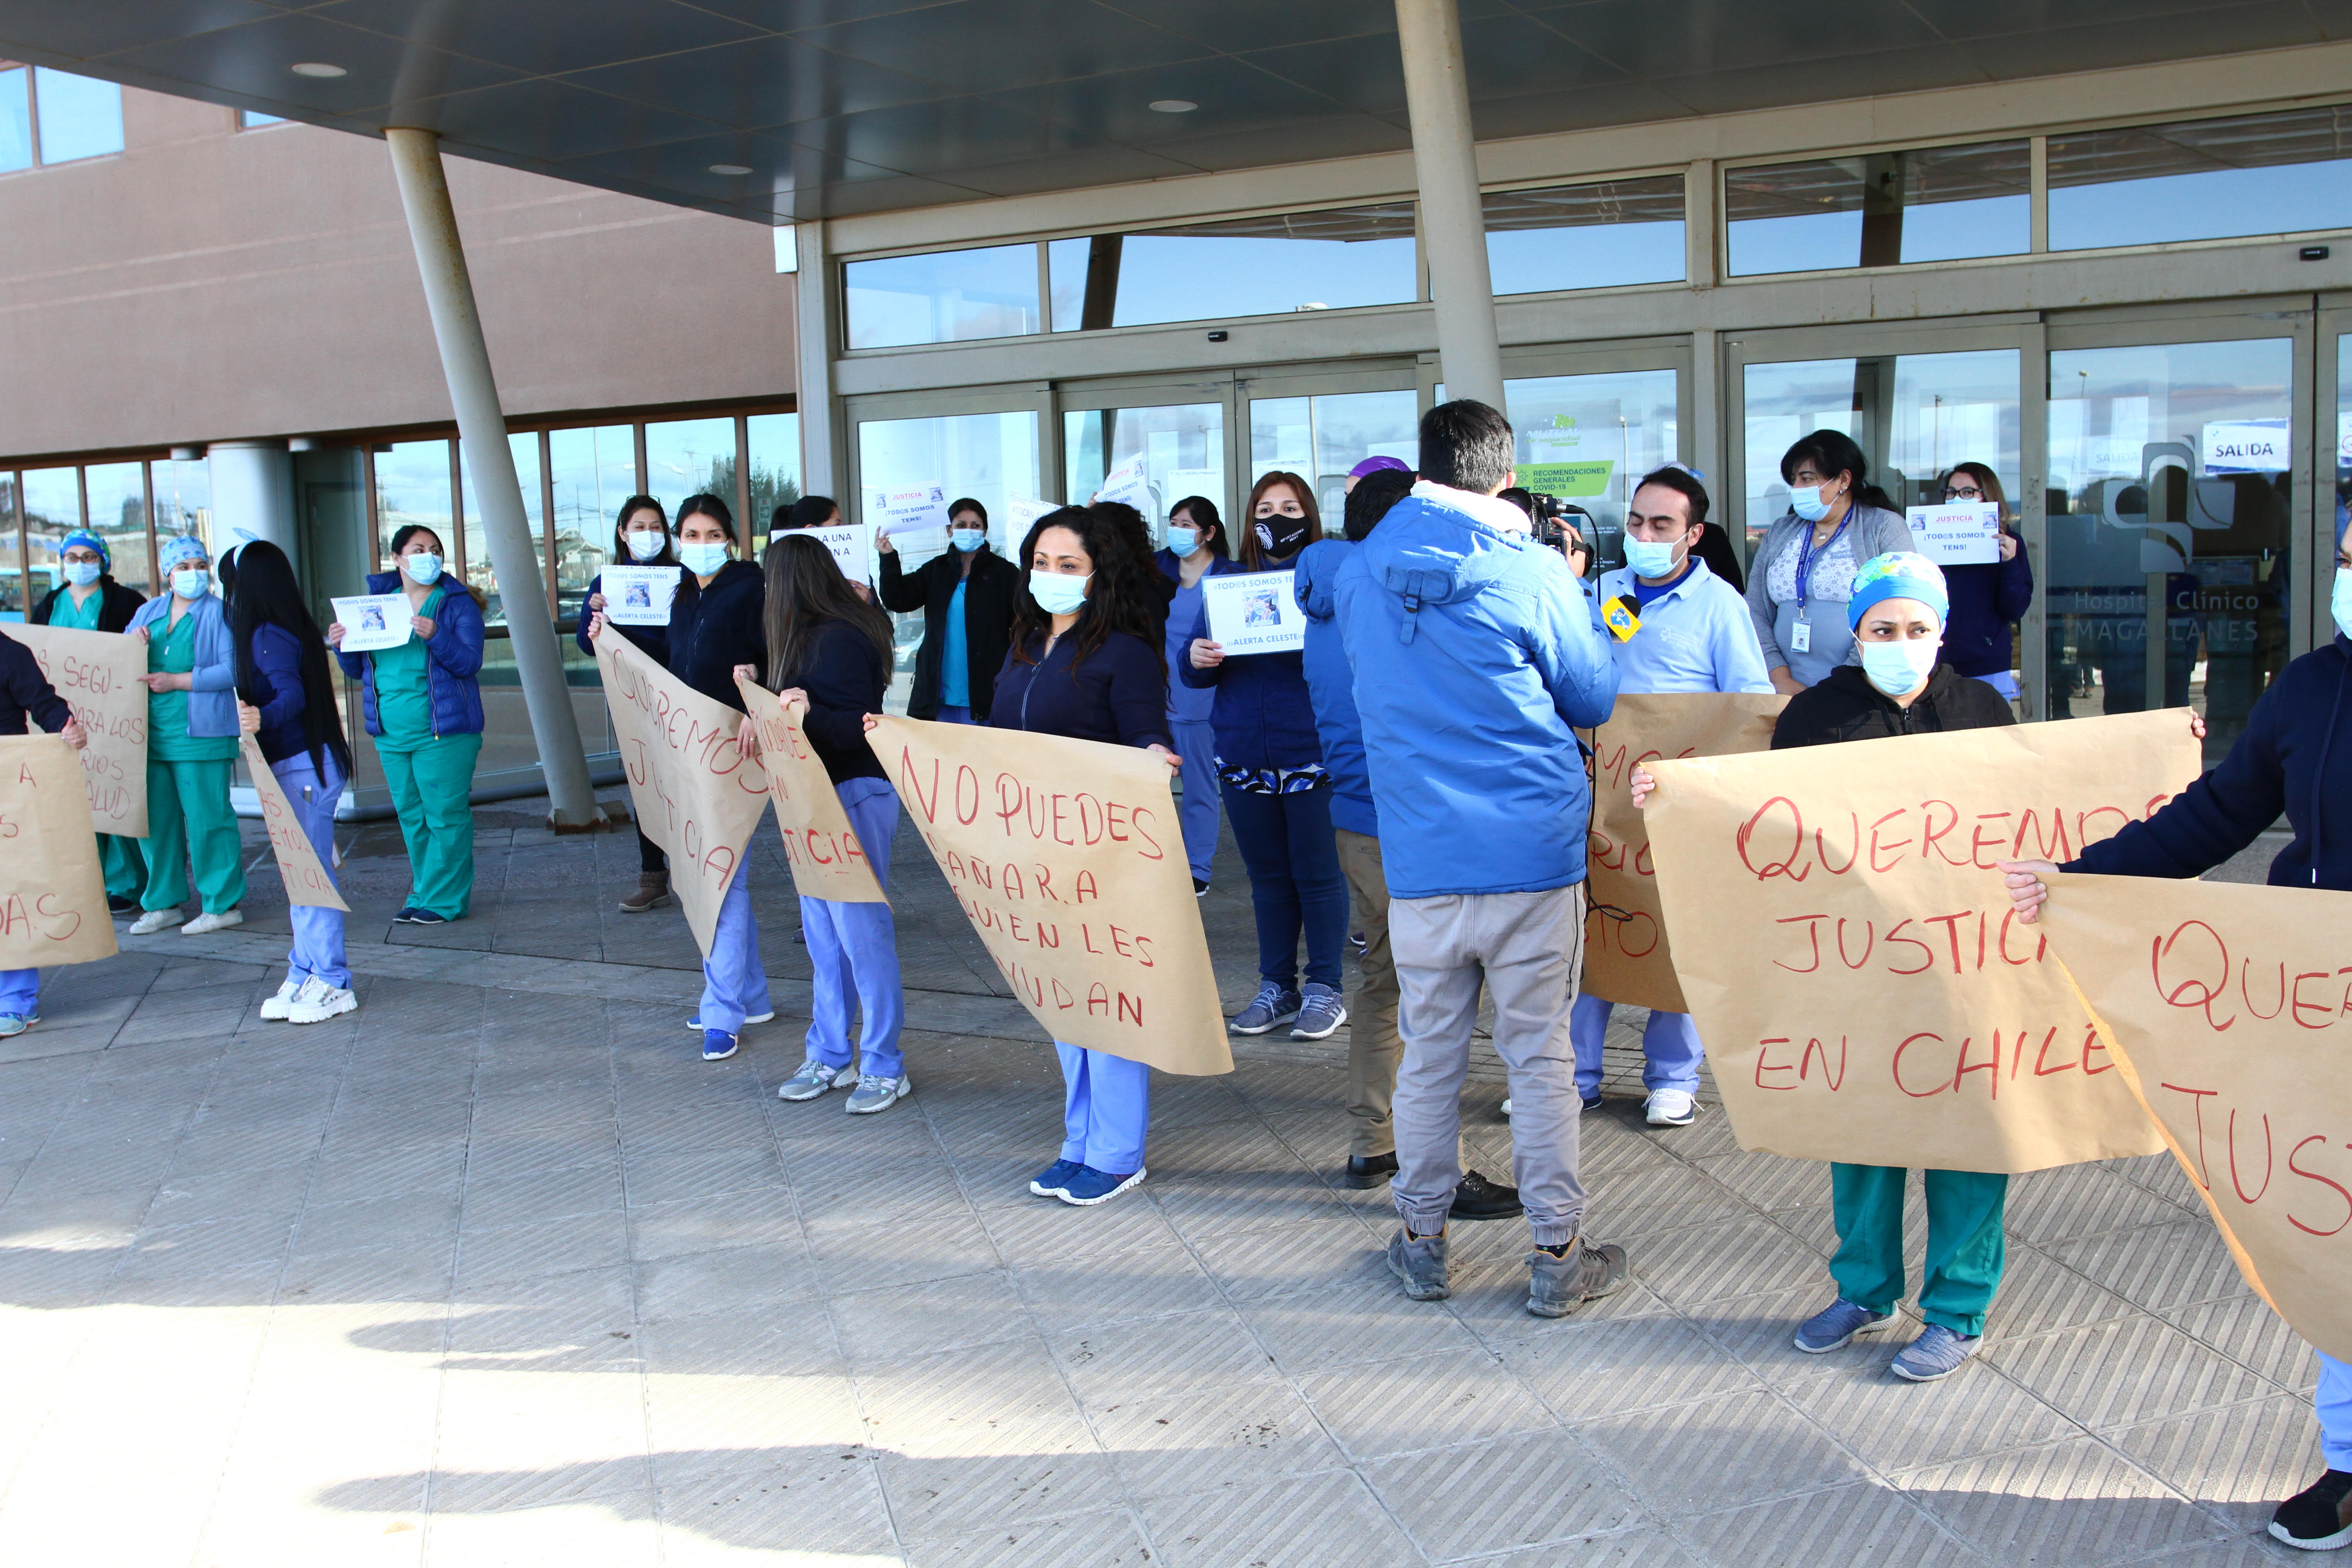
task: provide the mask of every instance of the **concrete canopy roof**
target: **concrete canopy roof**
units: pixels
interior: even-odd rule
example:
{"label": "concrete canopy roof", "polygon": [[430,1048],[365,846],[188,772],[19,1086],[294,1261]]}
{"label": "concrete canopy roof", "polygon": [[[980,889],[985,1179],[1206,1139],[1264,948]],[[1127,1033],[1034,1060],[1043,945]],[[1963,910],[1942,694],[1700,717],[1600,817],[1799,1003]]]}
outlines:
{"label": "concrete canopy roof", "polygon": [[[1406,149],[1410,141],[1392,7],[1384,0],[0,0],[0,56],[368,134],[395,124],[436,128],[451,153],[767,225]],[[2352,14],[2318,0],[1461,0],[1476,132],[1483,141],[2292,47],[2352,36]],[[300,66],[341,67],[343,75],[300,74]]]}

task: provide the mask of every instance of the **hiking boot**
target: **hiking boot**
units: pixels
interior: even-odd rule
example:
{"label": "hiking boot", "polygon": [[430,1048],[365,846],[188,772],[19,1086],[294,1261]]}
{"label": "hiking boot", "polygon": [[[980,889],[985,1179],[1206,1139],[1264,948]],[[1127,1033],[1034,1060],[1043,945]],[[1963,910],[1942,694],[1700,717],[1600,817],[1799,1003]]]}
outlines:
{"label": "hiking boot", "polygon": [[2268,1529],[2273,1538],[2296,1548],[2316,1551],[2335,1550],[2352,1545],[2352,1471],[2330,1468],[2308,1489],[2280,1504]]}
{"label": "hiking boot", "polygon": [[1911,1344],[1899,1352],[1889,1367],[1894,1375],[1907,1382],[1921,1383],[1939,1380],[1957,1371],[1980,1347],[1981,1336],[1962,1335],[1940,1324],[1929,1324]]}
{"label": "hiking boot", "polygon": [[1251,1036],[1261,1035],[1297,1016],[1303,1000],[1299,992],[1286,989],[1273,982],[1265,982],[1250,1005],[1229,1022],[1232,1032]]}
{"label": "hiking boot", "polygon": [[672,900],[668,875],[665,872],[642,872],[635,892],[620,900],[619,908],[624,913],[638,914],[668,905]]}
{"label": "hiking boot", "polygon": [[1465,1173],[1457,1185],[1450,1213],[1451,1218],[1477,1222],[1516,1217],[1524,1212],[1518,1189],[1492,1182],[1475,1170]]}
{"label": "hiking boot", "polygon": [[1584,1301],[1613,1293],[1624,1282],[1628,1257],[1621,1246],[1583,1244],[1580,1233],[1558,1254],[1545,1247],[1536,1247],[1528,1256],[1530,1281],[1527,1310],[1532,1315],[1549,1319],[1566,1316]]}
{"label": "hiking boot", "polygon": [[1444,1234],[1423,1237],[1412,1237],[1402,1225],[1386,1249],[1389,1267],[1402,1283],[1405,1295],[1415,1300],[1443,1300],[1450,1296],[1447,1271],[1447,1239]]}
{"label": "hiking boot", "polygon": [[1879,1314],[1841,1297],[1799,1327],[1793,1338],[1794,1347],[1804,1353],[1822,1354],[1846,1347],[1855,1336],[1882,1330],[1894,1321],[1893,1314]]}
{"label": "hiking boot", "polygon": [[1296,1023],[1291,1031],[1292,1038],[1318,1040],[1327,1037],[1347,1020],[1348,1016],[1339,990],[1310,981],[1304,985]]}

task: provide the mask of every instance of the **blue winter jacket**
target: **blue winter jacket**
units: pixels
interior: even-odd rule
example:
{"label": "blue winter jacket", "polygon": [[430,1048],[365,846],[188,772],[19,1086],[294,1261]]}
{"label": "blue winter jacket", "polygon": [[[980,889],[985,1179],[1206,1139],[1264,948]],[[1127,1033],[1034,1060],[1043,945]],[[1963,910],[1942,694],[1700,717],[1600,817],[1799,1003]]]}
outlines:
{"label": "blue winter jacket", "polygon": [[2221,763],[2144,821],[2131,824],[2063,868],[2069,871],[2184,879],[2197,877],[2244,849],[2284,813],[2294,834],[2291,843],[2271,862],[2269,884],[2352,891],[2352,643],[2340,631],[2332,643],[2291,661],[2252,707],[2245,729]]}
{"label": "blue winter jacket", "polygon": [[1352,545],[1346,541],[1326,539],[1307,545],[1298,555],[1295,571],[1294,595],[1307,617],[1303,662],[1326,768],[1332,779],[1330,811],[1335,828],[1377,837],[1379,824],[1365,753],[1362,725],[1353,692],[1353,673],[1337,621],[1331,582]]}
{"label": "blue winter jacket", "polygon": [[[1193,667],[1188,657],[1180,663],[1181,683],[1195,689],[1213,689],[1216,694],[1211,716],[1217,760],[1223,766],[1253,769],[1294,768],[1324,762],[1300,653],[1276,652],[1232,656],[1206,670]],[[1221,559],[1206,575],[1220,575],[1248,570],[1236,563]],[[1204,607],[1190,634],[1196,639],[1209,637]]]}
{"label": "blue winter jacket", "polygon": [[[235,652],[223,601],[216,595],[209,595],[194,602],[187,613],[194,616],[193,687],[187,694],[187,728],[190,738],[228,738],[240,734],[235,688]],[[168,591],[147,601],[131,621],[130,630],[163,627],[173,596]],[[161,630],[151,630],[151,636],[162,635]]]}
{"label": "blue winter jacket", "polygon": [[[436,608],[435,635],[425,643],[434,736],[482,732],[486,725],[477,677],[484,661],[486,632],[481,610],[458,577],[445,572],[437,582],[444,596]],[[372,655],[337,652],[337,658],[346,677],[362,680],[362,710],[365,729],[370,735],[382,736]],[[381,595],[401,590],[404,575],[396,572],[369,574],[367,593]]]}
{"label": "blue winter jacket", "polygon": [[1508,503],[1421,481],[1342,562],[1332,582],[1337,617],[1352,667],[1390,893],[1399,899],[1557,889],[1583,880],[1590,790],[1574,729],[1601,725],[1612,713],[1618,674],[1598,612],[1560,555],[1529,538],[1525,516]]}

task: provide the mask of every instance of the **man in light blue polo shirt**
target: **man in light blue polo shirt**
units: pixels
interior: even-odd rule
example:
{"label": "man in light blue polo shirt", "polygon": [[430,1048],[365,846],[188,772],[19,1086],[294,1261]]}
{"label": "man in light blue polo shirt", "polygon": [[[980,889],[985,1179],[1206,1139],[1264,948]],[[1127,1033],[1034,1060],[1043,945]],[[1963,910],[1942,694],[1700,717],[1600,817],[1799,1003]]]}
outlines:
{"label": "man in light blue polo shirt", "polygon": [[[1633,605],[1640,626],[1627,640],[1612,641],[1621,694],[1773,691],[1745,599],[1692,552],[1706,528],[1709,497],[1695,473],[1672,464],[1647,475],[1636,488],[1627,510],[1624,534],[1627,565],[1602,575],[1597,590],[1603,607],[1619,598]],[[1685,1126],[1694,1119],[1703,1048],[1690,1015],[1653,1011],[1643,1032],[1645,1113],[1650,1125]],[[1599,1106],[1603,1039],[1615,1004],[1586,989],[1575,1001],[1570,1018],[1578,1090],[1586,1110]]]}

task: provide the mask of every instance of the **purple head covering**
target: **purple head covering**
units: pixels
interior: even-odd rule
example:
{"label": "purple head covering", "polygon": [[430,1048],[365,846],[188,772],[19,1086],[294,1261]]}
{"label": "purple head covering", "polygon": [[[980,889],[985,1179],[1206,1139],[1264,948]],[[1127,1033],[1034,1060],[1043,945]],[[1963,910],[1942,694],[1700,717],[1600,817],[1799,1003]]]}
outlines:
{"label": "purple head covering", "polygon": [[1360,479],[1373,472],[1390,469],[1408,472],[1412,471],[1407,464],[1394,457],[1382,455],[1366,458],[1356,465],[1349,471],[1348,478],[1351,479]]}

